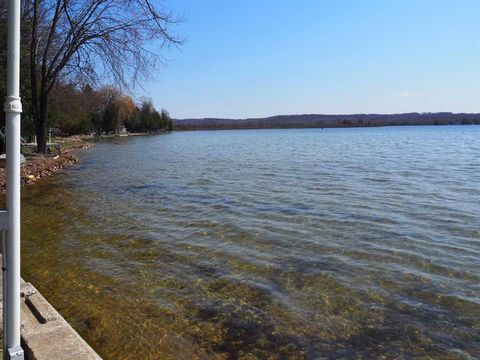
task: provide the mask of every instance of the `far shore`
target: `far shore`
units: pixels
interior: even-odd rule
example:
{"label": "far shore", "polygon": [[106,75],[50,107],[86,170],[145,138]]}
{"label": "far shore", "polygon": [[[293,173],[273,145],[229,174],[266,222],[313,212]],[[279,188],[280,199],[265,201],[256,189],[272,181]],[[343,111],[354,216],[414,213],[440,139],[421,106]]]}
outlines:
{"label": "far shore", "polygon": [[352,114],[336,115],[314,114],[290,115],[280,115],[263,118],[229,119],[225,118],[208,118],[186,119],[178,119],[174,120],[175,126],[175,130],[224,130],[257,129],[279,129],[302,128],[341,128],[364,127],[401,126],[448,125],[469,125],[480,124],[480,113],[453,113],[443,112],[441,113],[414,113],[392,114]]}

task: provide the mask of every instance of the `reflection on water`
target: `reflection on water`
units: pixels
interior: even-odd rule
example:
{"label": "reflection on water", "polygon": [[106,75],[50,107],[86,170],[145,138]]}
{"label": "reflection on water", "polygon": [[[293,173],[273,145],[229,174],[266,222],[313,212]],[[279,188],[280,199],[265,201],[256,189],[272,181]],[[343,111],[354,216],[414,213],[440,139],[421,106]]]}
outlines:
{"label": "reflection on water", "polygon": [[23,190],[23,276],[34,284],[105,359],[166,359],[242,359],[393,358],[424,356],[447,359],[480,358],[480,126],[366,129],[190,132],[161,136],[128,138],[115,143],[102,143],[79,154],[84,160],[60,174]]}

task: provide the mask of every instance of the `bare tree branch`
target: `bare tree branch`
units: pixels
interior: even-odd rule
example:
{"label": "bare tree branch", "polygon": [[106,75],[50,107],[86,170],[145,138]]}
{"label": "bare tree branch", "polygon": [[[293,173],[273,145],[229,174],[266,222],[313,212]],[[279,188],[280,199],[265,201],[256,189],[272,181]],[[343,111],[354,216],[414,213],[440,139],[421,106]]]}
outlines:
{"label": "bare tree branch", "polygon": [[[25,0],[23,15],[24,21],[29,24],[30,34],[30,53],[32,96],[37,137],[40,151],[45,150],[46,122],[48,111],[49,94],[59,79],[70,81],[111,82],[132,90],[142,80],[149,77],[164,61],[159,51],[165,46],[182,45],[182,40],[170,33],[170,26],[178,23],[183,20],[175,17],[171,12],[166,12],[152,0]],[[157,45],[157,51],[152,50],[153,45]]]}

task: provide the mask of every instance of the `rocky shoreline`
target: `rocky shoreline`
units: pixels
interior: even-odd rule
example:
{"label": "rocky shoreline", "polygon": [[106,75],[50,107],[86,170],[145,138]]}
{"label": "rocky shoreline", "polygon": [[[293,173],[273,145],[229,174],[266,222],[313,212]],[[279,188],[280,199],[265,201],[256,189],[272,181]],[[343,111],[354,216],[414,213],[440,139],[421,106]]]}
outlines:
{"label": "rocky shoreline", "polygon": [[[78,158],[73,155],[72,150],[88,148],[94,146],[94,144],[82,142],[77,144],[72,144],[66,148],[62,148],[62,151],[60,155],[43,154],[36,154],[36,153],[25,155],[25,161],[21,167],[21,181],[22,185],[28,185],[34,183],[43,177],[57,173],[64,168],[77,162]],[[5,192],[6,186],[6,176],[5,167],[0,167],[0,193]]]}
{"label": "rocky shoreline", "polygon": [[[43,177],[52,175],[59,172],[64,168],[77,162],[78,158],[74,156],[73,151],[75,150],[89,148],[95,146],[91,141],[95,138],[87,135],[75,135],[67,137],[54,139],[61,145],[61,154],[39,154],[35,153],[29,154],[24,154],[25,160],[21,167],[21,181],[22,185],[28,185],[34,183]],[[4,193],[6,188],[6,182],[5,163],[2,168],[0,164],[0,194]],[[142,136],[151,135],[151,133],[129,133],[125,136]],[[96,138],[104,139],[118,137],[115,133],[110,135],[101,135]]]}

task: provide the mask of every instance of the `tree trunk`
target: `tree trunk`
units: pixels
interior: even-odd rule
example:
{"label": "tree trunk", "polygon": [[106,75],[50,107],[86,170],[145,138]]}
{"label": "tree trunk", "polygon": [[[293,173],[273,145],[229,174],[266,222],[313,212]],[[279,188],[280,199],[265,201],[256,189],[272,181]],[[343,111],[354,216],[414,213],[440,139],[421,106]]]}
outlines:
{"label": "tree trunk", "polygon": [[39,110],[35,119],[35,129],[37,140],[37,153],[46,153],[47,149],[47,127],[48,105],[48,95],[45,90],[41,92],[41,97],[39,106]]}
{"label": "tree trunk", "polygon": [[46,143],[46,127],[43,125],[36,122],[35,130],[36,134],[37,144],[37,152],[40,153],[46,153],[47,148]]}

